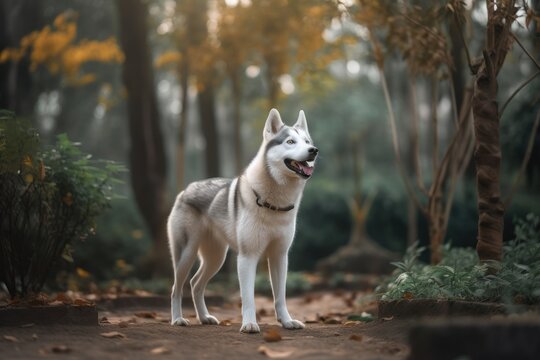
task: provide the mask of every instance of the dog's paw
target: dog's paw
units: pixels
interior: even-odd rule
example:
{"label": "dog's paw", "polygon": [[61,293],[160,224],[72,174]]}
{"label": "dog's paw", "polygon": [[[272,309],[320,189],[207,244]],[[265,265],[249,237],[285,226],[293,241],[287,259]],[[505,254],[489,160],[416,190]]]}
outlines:
{"label": "dog's paw", "polygon": [[301,329],[305,328],[305,326],[302,322],[297,320],[291,319],[292,320],[282,322],[283,329],[284,328],[293,330],[296,329]]}
{"label": "dog's paw", "polygon": [[171,321],[171,325],[176,326],[186,326],[190,325],[189,319],[188,321],[187,319],[180,317],[177,318]]}
{"label": "dog's paw", "polygon": [[245,333],[260,333],[260,329],[258,325],[259,324],[253,323],[245,323],[247,324],[243,324],[240,330],[240,332]]}
{"label": "dog's paw", "polygon": [[208,316],[202,317],[199,319],[202,325],[219,325],[219,320],[215,317],[211,315],[206,315]]}

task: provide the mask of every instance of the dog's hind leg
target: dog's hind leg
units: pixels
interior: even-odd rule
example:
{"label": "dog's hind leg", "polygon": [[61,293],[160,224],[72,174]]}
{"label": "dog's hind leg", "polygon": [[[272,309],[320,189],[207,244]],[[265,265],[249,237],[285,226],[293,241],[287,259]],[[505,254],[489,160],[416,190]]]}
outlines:
{"label": "dog's hind leg", "polygon": [[209,280],[217,273],[222,266],[226,257],[228,246],[217,240],[211,238],[210,234],[207,239],[202,239],[199,249],[199,253],[200,265],[198,270],[191,280],[192,296],[197,316],[201,324],[208,324],[215,325],[219,324],[218,319],[211,315],[209,313],[204,300],[204,292]]}
{"label": "dog's hind leg", "polygon": [[174,274],[174,282],[171,294],[171,325],[185,326],[189,325],[189,321],[182,316],[182,303],[183,287],[192,266],[195,260],[197,251],[198,244],[194,241],[189,241],[187,232],[179,225],[174,230],[169,222],[169,238],[173,260]]}

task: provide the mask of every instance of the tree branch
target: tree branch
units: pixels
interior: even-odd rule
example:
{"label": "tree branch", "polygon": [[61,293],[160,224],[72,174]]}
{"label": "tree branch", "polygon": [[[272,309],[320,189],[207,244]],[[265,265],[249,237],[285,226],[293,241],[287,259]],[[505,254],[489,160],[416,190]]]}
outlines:
{"label": "tree branch", "polygon": [[527,85],[539,75],[540,75],[540,70],[533,74],[527,79],[519,86],[516,89],[505,102],[501,108],[499,115],[502,119],[502,115],[507,106],[510,102],[519,92],[519,91]]}
{"label": "tree branch", "polygon": [[524,46],[519,39],[519,38],[512,33],[510,33],[510,35],[517,43],[525,53],[531,60],[540,71],[540,64],[534,57]]}
{"label": "tree branch", "polygon": [[421,169],[420,162],[419,135],[418,113],[417,108],[417,99],[416,84],[414,80],[409,75],[409,83],[411,91],[410,91],[412,107],[413,137],[413,144],[412,144],[414,155],[414,166],[416,174],[417,185],[422,192],[427,195],[427,190],[424,184],[422,171]]}
{"label": "tree branch", "polygon": [[396,163],[399,170],[409,196],[414,202],[416,205],[422,212],[427,213],[426,207],[422,205],[410,183],[402,163],[400,154],[398,137],[397,134],[396,122],[393,108],[389,92],[386,78],[383,67],[379,65],[378,67],[381,78],[382,87],[388,112],[391,130],[393,148],[395,156]]}

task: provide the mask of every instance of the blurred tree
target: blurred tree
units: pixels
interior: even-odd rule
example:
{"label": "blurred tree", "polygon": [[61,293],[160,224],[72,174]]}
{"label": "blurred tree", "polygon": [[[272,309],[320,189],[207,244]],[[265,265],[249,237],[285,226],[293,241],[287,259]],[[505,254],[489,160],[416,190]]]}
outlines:
{"label": "blurred tree", "polygon": [[2,54],[4,49],[9,48],[16,48],[23,37],[37,28],[41,27],[42,21],[41,3],[29,0],[0,0],[0,80],[0,108],[13,110],[21,116],[28,116],[32,111],[36,95],[33,84],[28,58],[21,59],[17,62],[7,62]]}
{"label": "blurred tree", "polygon": [[236,174],[240,174],[244,166],[243,151],[243,144],[241,133],[241,111],[242,87],[244,64],[248,61],[251,49],[254,47],[252,32],[245,30],[249,28],[249,8],[240,4],[237,6],[231,6],[227,5],[226,1],[220,1],[218,7],[220,15],[217,28],[217,39],[219,42],[219,58],[225,63],[225,72],[230,81],[231,86],[232,100],[233,135]]}
{"label": "blurred tree", "polygon": [[153,241],[153,252],[150,258],[151,271],[162,274],[169,271],[168,250],[166,243],[167,196],[166,191],[166,162],[162,135],[160,129],[151,58],[147,36],[147,16],[148,10],[145,2],[138,0],[117,0],[120,25],[120,40],[125,56],[123,76],[127,94],[127,108],[131,143],[130,154],[130,168],[131,182],[137,204],[151,234]]}
{"label": "blurred tree", "polygon": [[[20,40],[18,47],[11,47],[3,49],[0,53],[0,64],[10,61],[13,70],[20,66],[24,67],[23,73],[28,70],[32,74],[40,69],[44,69],[48,79],[47,85],[50,89],[62,89],[66,87],[86,85],[95,82],[98,76],[95,72],[90,72],[83,67],[89,63],[122,63],[123,55],[113,37],[102,41],[98,40],[78,39],[78,26],[77,22],[78,14],[71,10],[67,10],[55,17],[52,26],[48,25],[24,35]],[[64,116],[59,116],[54,125],[54,132],[59,133],[65,132],[70,119]],[[35,86],[28,90],[30,96],[21,96],[22,99],[31,99],[33,107],[37,93]],[[22,76],[21,85],[32,81],[32,77]],[[32,113],[28,108],[26,113]],[[9,85],[14,89],[18,87]]]}
{"label": "blurred tree", "polygon": [[[477,249],[480,260],[485,261],[495,260],[500,261],[502,257],[502,247],[504,216],[504,205],[501,199],[500,178],[501,147],[500,142],[500,116],[506,105],[499,110],[497,98],[498,92],[498,83],[497,78],[505,62],[506,57],[515,41],[531,59],[539,71],[540,63],[530,55],[518,39],[512,32],[511,28],[517,17],[517,12],[520,8],[514,0],[493,0],[486,3],[487,9],[486,40],[482,52],[483,58],[473,66],[475,85],[472,105],[474,117],[474,125],[476,138],[475,151],[475,159],[477,174],[478,208],[479,217],[478,222]],[[536,124],[531,136],[536,136]],[[527,18],[535,15],[527,11]],[[525,2],[524,9],[529,10]]]}
{"label": "blurred tree", "polygon": [[338,15],[336,4],[328,1],[299,0],[295,1],[277,0],[255,0],[247,8],[250,29],[255,52],[262,60],[265,67],[265,75],[267,90],[267,96],[270,107],[276,107],[282,87],[280,81],[283,75],[292,74],[296,71],[298,76],[307,71],[321,70],[331,61],[337,58],[337,52],[324,52],[328,47],[323,37],[323,33],[332,19]]}
{"label": "blurred tree", "polygon": [[[452,117],[447,117],[447,121],[452,123],[453,133],[449,136],[448,143],[441,158],[439,125],[441,120],[439,103],[444,96],[449,97],[452,103],[456,104],[453,80],[451,76],[452,63],[444,27],[447,23],[445,8],[434,4],[412,5],[408,3],[398,4],[386,1],[361,0],[353,15],[356,21],[367,28],[369,41],[372,45],[374,58],[380,73],[383,90],[387,106],[393,146],[396,162],[408,194],[428,221],[432,263],[439,263],[442,257],[442,245],[448,225],[457,180],[463,173],[471,155],[472,133],[469,120],[470,108],[470,95],[466,95],[461,109],[453,108]],[[412,146],[415,153],[413,161],[416,172],[416,188],[410,181],[401,158],[396,119],[385,73],[385,60],[390,57],[392,51],[399,51],[405,59],[409,74],[412,117],[411,115]],[[416,109],[419,105],[416,92],[418,78],[423,78],[428,85],[427,90],[431,96],[429,117],[431,128],[430,133],[426,133],[426,142],[431,142],[431,184],[426,185],[420,164],[418,140],[419,134],[418,113]],[[442,93],[444,81],[448,81],[448,94]]]}

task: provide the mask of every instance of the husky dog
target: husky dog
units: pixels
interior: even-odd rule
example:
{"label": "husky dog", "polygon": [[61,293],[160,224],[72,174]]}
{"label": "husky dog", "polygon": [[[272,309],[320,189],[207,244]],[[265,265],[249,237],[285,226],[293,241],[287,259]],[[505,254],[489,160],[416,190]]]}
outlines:
{"label": "husky dog", "polygon": [[181,304],[183,285],[198,253],[200,266],[190,282],[197,318],[203,324],[218,324],[218,320],[208,312],[204,299],[204,291],[209,280],[217,273],[224,261],[229,246],[238,253],[237,263],[242,305],[242,321],[241,332],[252,333],[261,332],[255,318],[254,285],[258,260],[262,258],[267,260],[273,293],[277,320],[287,329],[303,329],[305,324],[292,318],[287,309],[285,296],[288,254],[294,236],[298,209],[306,181],[311,177],[318,150],[313,144],[308,129],[304,112],[300,111],[297,122],[291,127],[284,125],[277,110],[272,108],[266,121],[263,133],[263,142],[256,156],[241,175],[234,179],[215,178],[192,183],[178,195],[168,220],[168,235],[174,270],[174,283],[171,296],[171,325],[187,326],[190,322],[183,317]]}

